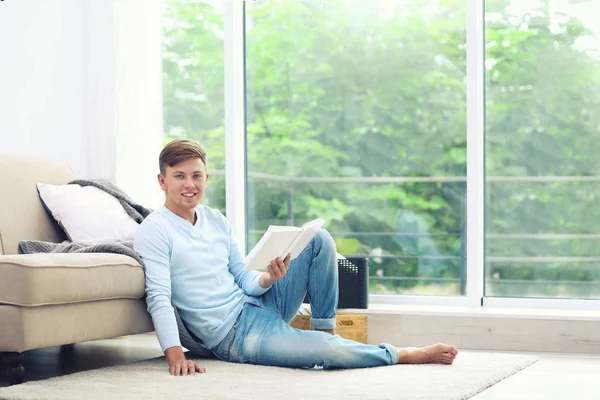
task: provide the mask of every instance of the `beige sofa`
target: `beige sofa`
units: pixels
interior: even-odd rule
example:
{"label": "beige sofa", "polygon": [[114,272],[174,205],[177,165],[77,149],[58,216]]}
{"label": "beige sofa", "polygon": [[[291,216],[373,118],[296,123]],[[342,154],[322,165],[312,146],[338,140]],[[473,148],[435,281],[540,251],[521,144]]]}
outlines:
{"label": "beige sofa", "polygon": [[41,254],[19,255],[17,249],[19,241],[30,239],[57,242],[65,241],[65,236],[59,226],[45,210],[37,193],[36,183],[64,184],[76,178],[68,166],[29,157],[0,154],[0,357],[6,366],[10,384],[24,381],[23,354],[27,350],[154,331],[144,299],[144,274],[141,265],[130,257],[114,254]]}

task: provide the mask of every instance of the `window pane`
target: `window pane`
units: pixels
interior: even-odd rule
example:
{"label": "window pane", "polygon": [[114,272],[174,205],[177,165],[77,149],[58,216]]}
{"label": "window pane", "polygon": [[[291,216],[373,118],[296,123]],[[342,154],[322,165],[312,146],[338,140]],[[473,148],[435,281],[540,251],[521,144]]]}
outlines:
{"label": "window pane", "polygon": [[513,1],[495,0],[486,2],[486,139],[487,209],[486,296],[578,298],[600,298],[600,251],[597,246],[600,230],[600,185],[600,131],[600,78],[599,25],[600,1]]}
{"label": "window pane", "polygon": [[207,166],[210,177],[202,203],[225,212],[224,146],[224,47],[223,43],[224,25],[222,1],[190,1],[168,0],[164,2],[163,25],[163,66],[164,140],[165,144],[175,139],[191,139],[196,140],[203,145],[207,152]]}
{"label": "window pane", "polygon": [[465,1],[316,0],[304,1],[246,1],[248,204],[249,249],[257,242],[269,225],[300,224],[322,216],[342,255],[370,257],[370,293],[401,294],[464,295],[465,192],[466,170]]}

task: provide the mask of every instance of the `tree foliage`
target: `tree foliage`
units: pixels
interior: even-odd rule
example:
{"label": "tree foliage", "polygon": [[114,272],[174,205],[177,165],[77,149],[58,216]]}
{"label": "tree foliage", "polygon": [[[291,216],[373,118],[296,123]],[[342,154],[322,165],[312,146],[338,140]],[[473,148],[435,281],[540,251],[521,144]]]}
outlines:
{"label": "tree foliage", "polygon": [[[371,256],[372,290],[382,292],[457,294],[465,288],[458,283],[464,275],[466,204],[465,181],[378,183],[349,183],[343,180],[306,182],[301,178],[426,177],[466,177],[466,12],[464,0],[361,1],[357,0],[281,0],[247,2],[246,43],[247,140],[249,177],[248,203],[251,246],[270,224],[300,223],[315,217],[324,217],[342,254]],[[492,177],[600,176],[598,152],[600,89],[599,56],[583,46],[595,37],[581,20],[553,7],[551,0],[543,0],[520,16],[511,11],[512,2],[507,0],[486,1],[486,173]],[[166,2],[164,44],[165,140],[183,136],[199,140],[208,149],[210,169],[224,169],[223,54],[223,16],[217,3],[173,1]],[[600,207],[594,208],[598,185],[588,182],[505,182],[489,178],[487,186],[486,232],[493,234],[538,233],[595,233]],[[533,285],[534,280],[582,282],[600,280],[595,263],[534,264],[517,262],[487,263],[488,294],[599,296],[600,289],[583,289],[579,286]],[[487,240],[487,256],[599,256],[593,241],[555,241],[496,239]],[[217,179],[208,195],[209,204],[224,210],[224,180]],[[402,277],[410,279],[390,281],[381,277]],[[257,172],[280,178],[254,177]]]}

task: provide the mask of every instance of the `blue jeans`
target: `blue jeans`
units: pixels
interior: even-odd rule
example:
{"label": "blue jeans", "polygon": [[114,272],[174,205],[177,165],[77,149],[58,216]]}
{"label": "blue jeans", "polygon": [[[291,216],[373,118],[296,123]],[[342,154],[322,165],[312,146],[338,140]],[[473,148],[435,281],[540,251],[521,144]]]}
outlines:
{"label": "blue jeans", "polygon": [[305,331],[292,328],[289,324],[296,314],[307,292],[312,312],[311,327],[319,329],[334,329],[336,324],[335,316],[338,299],[338,275],[335,243],[327,231],[321,230],[298,257],[290,263],[287,275],[272,286],[265,294],[246,303],[236,322],[228,334],[212,351],[221,360],[235,362],[298,368],[320,366],[326,369],[341,368],[361,368],[395,364],[399,361],[397,348],[388,344],[372,345],[362,344],[320,331]]}

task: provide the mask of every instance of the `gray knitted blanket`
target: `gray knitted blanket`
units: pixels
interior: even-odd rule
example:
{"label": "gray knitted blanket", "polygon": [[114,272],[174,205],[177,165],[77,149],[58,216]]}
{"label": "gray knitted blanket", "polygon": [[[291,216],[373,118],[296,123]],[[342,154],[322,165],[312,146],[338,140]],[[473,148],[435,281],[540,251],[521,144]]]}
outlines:
{"label": "gray knitted blanket", "polygon": [[32,240],[19,241],[18,248],[18,254],[48,253],[112,253],[121,254],[132,257],[143,266],[143,262],[138,253],[134,250],[132,241],[125,242],[91,245],[85,245],[66,240],[60,243]]}
{"label": "gray knitted blanket", "polygon": [[[61,243],[56,243],[32,240],[19,241],[18,250],[19,254],[46,253],[114,253],[127,255],[135,259],[143,268],[144,264],[140,256],[133,248],[133,241],[95,245],[85,245],[69,241],[65,241]],[[110,181],[103,179],[96,180],[74,180],[68,184],[77,184],[81,186],[94,186],[108,193],[117,199],[131,218],[139,224],[149,215],[152,210],[146,208],[134,202],[119,188]],[[191,334],[180,317],[177,308],[173,306],[175,313],[181,343],[187,349],[201,357],[214,358],[214,354],[204,346],[202,342]]]}
{"label": "gray knitted blanket", "polygon": [[[33,240],[26,240],[18,242],[18,254],[47,253],[113,253],[126,255],[132,257],[143,266],[143,262],[138,253],[134,250],[132,241],[93,245],[85,245],[66,240],[61,243],[57,243]],[[119,188],[108,180],[102,179],[95,180],[74,180],[68,184],[77,184],[81,186],[94,186],[108,193],[117,199],[131,218],[138,223],[141,223],[146,216],[152,211],[136,203],[132,200]]]}

